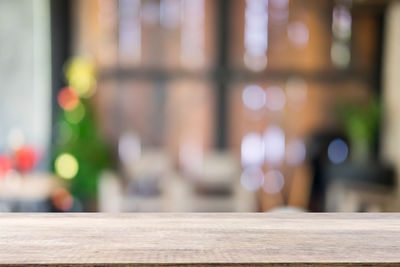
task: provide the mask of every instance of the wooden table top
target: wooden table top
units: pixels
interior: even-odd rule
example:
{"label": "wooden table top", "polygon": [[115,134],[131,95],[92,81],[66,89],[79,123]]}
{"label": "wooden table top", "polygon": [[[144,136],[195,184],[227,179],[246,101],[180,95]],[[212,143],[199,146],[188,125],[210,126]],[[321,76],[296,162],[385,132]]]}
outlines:
{"label": "wooden table top", "polygon": [[186,264],[194,266],[211,264],[246,265],[252,263],[277,266],[281,264],[301,266],[317,266],[327,264],[341,266],[348,263],[364,266],[373,263],[384,265],[400,266],[400,213],[365,213],[361,214],[347,213],[299,213],[295,214],[261,213],[132,213],[118,214],[84,213],[35,214],[29,213],[5,213],[0,215],[0,264],[56,264],[98,265],[113,264],[162,264],[169,265]]}

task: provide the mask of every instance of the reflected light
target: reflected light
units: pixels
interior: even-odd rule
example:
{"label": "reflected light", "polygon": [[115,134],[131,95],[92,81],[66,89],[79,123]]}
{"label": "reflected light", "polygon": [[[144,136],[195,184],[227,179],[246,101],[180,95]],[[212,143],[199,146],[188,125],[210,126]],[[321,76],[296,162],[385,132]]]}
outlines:
{"label": "reflected light", "polygon": [[76,124],[80,122],[81,122],[85,115],[85,108],[82,103],[79,103],[75,108],[71,110],[67,110],[64,112],[66,120],[72,124]]}
{"label": "reflected light", "polygon": [[264,142],[262,136],[257,133],[247,133],[243,138],[241,144],[241,158],[242,166],[260,166],[263,164],[264,160]]}
{"label": "reflected light", "polygon": [[67,153],[63,153],[58,156],[55,161],[55,168],[56,174],[63,178],[67,179],[71,179],[75,177],[77,175],[79,168],[78,162],[76,159],[73,155]]}
{"label": "reflected light", "polygon": [[295,139],[288,142],[286,150],[286,160],[289,165],[293,166],[297,166],[301,164],[305,159],[306,153],[306,148],[304,143],[300,140]]}
{"label": "reflected light", "polygon": [[276,126],[271,126],[266,129],[266,130],[264,134],[265,156],[265,161],[270,164],[275,165],[280,164],[283,160],[285,153],[285,135],[283,131],[280,127]]}
{"label": "reflected light", "polygon": [[290,24],[289,24],[287,28],[287,32],[289,40],[295,45],[298,47],[303,47],[307,45],[309,40],[309,31],[307,26],[302,22],[294,22]]}
{"label": "reflected light", "polygon": [[335,139],[329,144],[328,149],[328,157],[331,162],[335,164],[339,164],[343,162],[347,159],[348,153],[348,146],[345,141],[339,138]]}
{"label": "reflected light", "polygon": [[58,103],[62,109],[67,110],[71,110],[75,108],[76,108],[79,103],[79,96],[75,90],[73,88],[69,87],[65,87],[59,92],[58,96],[57,101],[58,99]]}
{"label": "reflected light", "polygon": [[245,106],[251,110],[257,110],[261,109],[264,105],[266,100],[266,96],[264,91],[260,86],[254,85],[250,85],[245,87],[242,94],[242,99]]}
{"label": "reflected light", "polygon": [[241,183],[244,188],[249,191],[255,191],[257,190],[263,185],[264,181],[264,175],[261,169],[257,167],[251,167],[245,169],[242,174],[240,180]]}
{"label": "reflected light", "polygon": [[279,171],[275,170],[271,170],[266,173],[264,177],[264,181],[263,188],[264,192],[268,194],[274,194],[279,193],[282,189],[284,185],[284,178],[283,174]]}
{"label": "reflected light", "polygon": [[272,86],[270,87],[269,87],[265,90],[266,100],[265,104],[268,109],[272,111],[278,111],[284,108],[286,101],[286,97],[284,92],[280,87]]}

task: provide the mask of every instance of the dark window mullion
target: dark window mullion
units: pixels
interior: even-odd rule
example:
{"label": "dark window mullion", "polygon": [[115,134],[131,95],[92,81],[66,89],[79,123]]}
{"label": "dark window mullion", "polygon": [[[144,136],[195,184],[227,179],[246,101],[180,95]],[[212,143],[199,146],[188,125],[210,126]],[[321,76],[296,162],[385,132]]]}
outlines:
{"label": "dark window mullion", "polygon": [[228,61],[229,53],[229,8],[230,0],[219,0],[217,3],[218,5],[216,9],[218,21],[217,38],[216,37],[217,44],[217,48],[216,71],[215,75],[216,97],[216,128],[215,126],[216,143],[217,147],[222,150],[226,148],[227,144],[228,113],[228,97],[229,75],[229,65]]}

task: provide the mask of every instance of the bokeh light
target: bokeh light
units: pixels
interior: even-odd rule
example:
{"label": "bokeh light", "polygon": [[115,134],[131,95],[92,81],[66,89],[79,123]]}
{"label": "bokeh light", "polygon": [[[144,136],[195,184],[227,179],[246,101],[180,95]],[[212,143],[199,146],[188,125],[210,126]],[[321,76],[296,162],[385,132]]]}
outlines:
{"label": "bokeh light", "polygon": [[351,35],[351,30],[352,18],[349,10],[346,6],[340,5],[336,5],[333,10],[332,25],[332,31],[335,38],[342,40],[346,40],[350,39]]}
{"label": "bokeh light", "polygon": [[335,164],[339,164],[343,162],[347,159],[348,153],[348,146],[345,141],[339,138],[332,140],[328,147],[328,157],[331,162]]}
{"label": "bokeh light", "polygon": [[286,101],[286,97],[284,91],[279,87],[275,86],[271,86],[271,87],[266,88],[265,93],[266,97],[266,101],[265,104],[268,109],[272,111],[278,111],[283,109],[285,105]]}
{"label": "bokeh light", "polygon": [[267,56],[265,55],[255,56],[251,54],[246,52],[244,56],[244,62],[246,66],[247,67],[251,70],[256,71],[256,72],[264,70],[267,66],[267,61],[268,63]]}
{"label": "bokeh light", "polygon": [[264,134],[265,155],[265,159],[266,163],[268,163],[272,165],[278,165],[283,161],[285,153],[285,135],[282,129],[278,126],[273,125],[267,128]]}
{"label": "bokeh light", "polygon": [[248,167],[250,168],[245,168],[241,176],[240,181],[242,185],[246,190],[251,191],[255,191],[259,189],[262,186],[264,182],[264,174],[260,168],[258,167]]}
{"label": "bokeh light", "polygon": [[246,0],[245,17],[244,42],[245,49],[244,60],[245,65],[251,70],[256,71],[260,71],[266,68],[267,64],[268,35],[268,0]]}
{"label": "bokeh light", "polygon": [[340,42],[334,42],[331,47],[331,58],[332,62],[336,67],[341,68],[346,68],[350,63],[351,58],[351,54],[350,49],[347,44]]}
{"label": "bokeh light", "polygon": [[37,155],[34,149],[34,148],[28,146],[24,146],[22,147],[16,151],[15,156],[16,163],[17,169],[24,172],[31,171],[34,167],[37,161]]}
{"label": "bokeh light", "polygon": [[79,102],[79,96],[75,90],[71,87],[65,87],[59,92],[58,96],[57,101],[58,99],[58,103],[62,109],[67,110],[72,110],[76,108],[78,106]]}
{"label": "bokeh light", "polygon": [[282,189],[284,185],[284,177],[282,173],[280,171],[276,170],[270,170],[265,174],[264,179],[263,189],[265,193],[270,194],[275,194],[279,193]]}
{"label": "bokeh light", "polygon": [[85,115],[85,108],[83,104],[79,102],[77,106],[74,109],[70,110],[65,110],[64,114],[67,121],[73,124],[77,124],[77,123],[81,122]]}
{"label": "bokeh light", "polygon": [[87,98],[93,95],[95,88],[96,82],[95,71],[95,67],[91,61],[80,58],[74,58],[67,63],[66,70],[66,75],[69,85],[74,88],[77,93],[80,97]]}
{"label": "bokeh light", "polygon": [[134,163],[140,158],[141,154],[141,141],[138,135],[135,134],[130,132],[127,132],[122,135],[119,140],[118,147],[118,154],[121,161],[126,164],[129,165]]}
{"label": "bokeh light", "polygon": [[75,177],[78,172],[79,168],[79,165],[77,160],[76,159],[73,155],[67,153],[63,153],[58,156],[55,161],[55,170],[57,174],[58,175],[63,178],[67,179],[71,179]]}
{"label": "bokeh light", "polygon": [[243,166],[259,166],[263,164],[264,160],[264,143],[263,139],[261,135],[257,133],[247,133],[243,138],[241,144],[241,161]]}
{"label": "bokeh light", "polygon": [[71,210],[72,207],[74,202],[74,198],[72,196],[66,189],[63,188],[59,188],[55,190],[52,195],[52,202],[55,208],[60,211],[67,211]]}
{"label": "bokeh light", "polygon": [[287,30],[287,34],[289,39],[295,46],[300,48],[304,47],[308,44],[309,38],[309,30],[307,26],[307,25],[302,22],[293,22],[288,25]]}
{"label": "bokeh light", "polygon": [[7,155],[3,155],[5,154],[1,155],[0,156],[0,178],[2,178],[8,174],[8,173],[12,168],[12,162],[11,158]]}
{"label": "bokeh light", "polygon": [[242,99],[245,106],[251,110],[255,111],[261,109],[264,105],[266,101],[266,95],[264,91],[260,86],[256,85],[247,85],[243,91],[242,95]]}

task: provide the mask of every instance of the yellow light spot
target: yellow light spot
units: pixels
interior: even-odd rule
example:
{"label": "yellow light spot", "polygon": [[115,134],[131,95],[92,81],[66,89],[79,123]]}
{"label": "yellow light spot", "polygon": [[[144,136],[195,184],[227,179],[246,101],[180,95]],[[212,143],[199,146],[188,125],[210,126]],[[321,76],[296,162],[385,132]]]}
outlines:
{"label": "yellow light spot", "polygon": [[75,109],[68,111],[67,110],[64,112],[67,121],[73,124],[76,124],[80,122],[84,118],[85,114],[85,108],[82,103],[79,103],[77,107]]}
{"label": "yellow light spot", "polygon": [[70,154],[66,153],[62,153],[64,154],[59,155],[56,160],[55,163],[55,170],[57,174],[58,175],[63,178],[67,179],[71,179],[75,177],[78,172],[79,168],[78,162],[74,156]]}
{"label": "yellow light spot", "polygon": [[96,83],[96,78],[95,67],[91,61],[79,58],[75,58],[68,62],[66,70],[66,75],[69,85],[74,88],[80,97],[87,98],[93,95]]}

